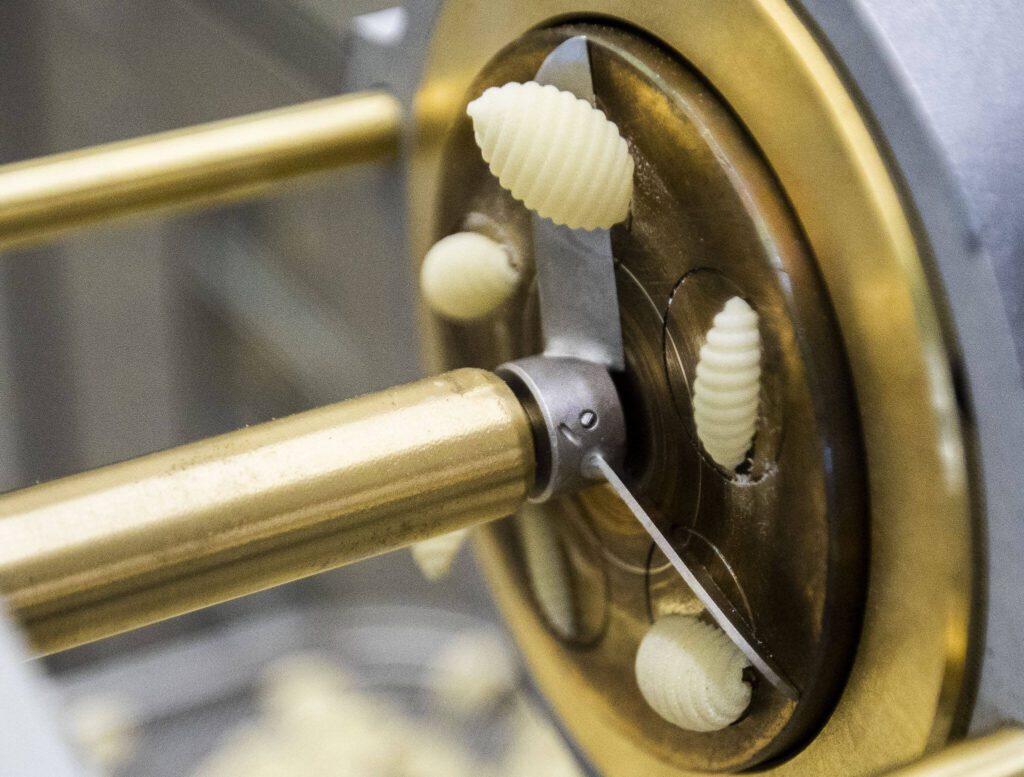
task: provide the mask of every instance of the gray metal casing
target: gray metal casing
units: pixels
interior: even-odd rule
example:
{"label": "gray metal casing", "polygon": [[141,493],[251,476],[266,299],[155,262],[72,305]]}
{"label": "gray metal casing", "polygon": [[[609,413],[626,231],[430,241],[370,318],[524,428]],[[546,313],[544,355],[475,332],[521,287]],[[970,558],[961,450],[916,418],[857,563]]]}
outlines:
{"label": "gray metal casing", "polygon": [[948,336],[959,352],[953,366],[977,465],[977,497],[984,520],[984,549],[980,560],[986,599],[981,623],[984,643],[977,694],[969,724],[970,734],[988,731],[1007,721],[1024,721],[1024,674],[1020,670],[1020,645],[1024,635],[1024,494],[1016,459],[1024,446],[1024,384],[1020,375],[1024,351],[1024,139],[1019,129],[1024,123],[1024,6],[1014,0],[975,2],[968,0],[803,0],[798,6],[821,32],[857,90],[899,177],[930,254],[933,288],[946,305]]}

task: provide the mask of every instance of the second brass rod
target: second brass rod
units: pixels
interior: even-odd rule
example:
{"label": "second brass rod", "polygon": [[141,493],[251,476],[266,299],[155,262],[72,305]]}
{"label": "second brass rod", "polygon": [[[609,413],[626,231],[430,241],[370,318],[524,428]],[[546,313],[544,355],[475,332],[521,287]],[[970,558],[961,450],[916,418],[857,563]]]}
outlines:
{"label": "second brass rod", "polygon": [[511,514],[519,507],[532,483],[535,460],[527,415],[508,387],[490,372],[466,369],[0,496],[0,595],[39,653],[54,652],[387,551],[458,528]]}
{"label": "second brass rod", "polygon": [[0,166],[0,250],[24,247],[57,237],[67,231],[94,222],[156,210],[183,208],[254,196],[289,178],[313,172],[396,156],[401,133],[401,106],[393,96],[382,92],[365,92],[326,99],[143,137]]}

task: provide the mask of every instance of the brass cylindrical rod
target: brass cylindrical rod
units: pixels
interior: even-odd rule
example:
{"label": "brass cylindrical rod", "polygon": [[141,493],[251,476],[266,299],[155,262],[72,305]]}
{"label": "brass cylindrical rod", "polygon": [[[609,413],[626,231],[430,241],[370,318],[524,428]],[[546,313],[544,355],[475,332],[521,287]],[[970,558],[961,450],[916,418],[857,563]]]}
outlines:
{"label": "brass cylindrical rod", "polygon": [[533,483],[534,453],[528,418],[517,399],[500,379],[483,370],[465,369],[8,494],[0,498],[0,591],[10,612],[21,621],[34,648],[41,653],[57,651],[404,546],[409,543],[515,512]]}
{"label": "brass cylindrical rod", "polygon": [[400,138],[401,106],[394,97],[377,91],[320,100],[284,108],[124,141],[0,166],[0,249],[24,247],[88,223],[134,213],[243,198],[260,193],[280,181],[307,173],[396,155]]}

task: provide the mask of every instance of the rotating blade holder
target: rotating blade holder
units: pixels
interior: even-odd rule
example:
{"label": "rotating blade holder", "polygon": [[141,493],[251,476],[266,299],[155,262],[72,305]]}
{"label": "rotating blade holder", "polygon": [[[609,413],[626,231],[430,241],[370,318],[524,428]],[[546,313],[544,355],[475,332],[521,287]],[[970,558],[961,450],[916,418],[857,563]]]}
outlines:
{"label": "rotating blade holder", "polygon": [[[703,605],[705,610],[768,683],[789,699],[799,699],[799,691],[775,661],[770,647],[762,643],[732,604],[705,587],[630,491],[620,472],[627,438],[623,410],[609,372],[625,368],[610,231],[606,229],[582,230],[560,226],[534,212],[531,221],[544,353],[504,364],[497,369],[526,407],[532,423],[538,468],[531,500],[541,502],[601,480],[606,480]],[[564,41],[547,56],[534,78],[543,85],[552,85],[596,105],[587,40],[581,34]]]}

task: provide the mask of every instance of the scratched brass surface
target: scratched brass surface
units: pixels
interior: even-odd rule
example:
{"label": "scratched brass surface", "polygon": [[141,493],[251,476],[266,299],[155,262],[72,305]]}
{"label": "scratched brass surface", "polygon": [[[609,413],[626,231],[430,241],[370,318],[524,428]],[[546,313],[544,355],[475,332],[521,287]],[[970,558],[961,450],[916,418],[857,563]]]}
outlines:
{"label": "scratched brass surface", "polygon": [[296,176],[394,156],[397,152],[401,126],[401,107],[395,98],[379,91],[336,97],[124,141],[0,166],[0,250],[41,242],[88,223],[159,209],[199,205],[253,196]]}
{"label": "scratched brass surface", "polygon": [[[790,206],[818,270],[846,358],[865,454],[869,552],[863,624],[851,670],[836,704],[811,741],[768,769],[777,774],[875,774],[945,744],[966,693],[965,674],[971,659],[970,616],[976,592],[972,567],[974,532],[966,454],[939,307],[929,292],[925,263],[895,183],[864,119],[824,50],[785,3],[777,0],[723,0],[713,3],[589,2],[582,7],[555,0],[531,0],[514,6],[481,8],[455,0],[441,14],[416,105],[417,139],[409,194],[417,252],[452,227],[450,144],[474,82],[497,54],[531,29],[561,21],[600,18],[647,31],[697,70],[751,136]],[[484,564],[496,595],[544,692],[595,765],[608,775],[674,775],[702,773],[701,768],[733,768],[706,752],[706,767],[695,764],[695,750],[666,743],[637,708],[621,704],[630,691],[596,684],[578,665],[591,644],[564,644],[547,628],[511,555],[509,539],[492,533],[482,545]],[[442,326],[423,314],[436,365],[472,363],[486,366],[511,355],[536,332],[530,293],[523,293],[486,339]],[[579,559],[613,555],[627,543],[623,520],[613,545],[584,537],[564,550],[572,565]],[[632,651],[640,634],[621,634],[616,668],[621,685],[632,685]],[[650,234],[650,252],[672,251],[671,231]],[[520,209],[508,206],[504,216],[514,240],[522,230]],[[644,315],[640,304],[628,303],[620,275],[624,321]],[[666,473],[666,488],[686,488],[685,473]],[[600,635],[611,615],[600,614],[587,636]],[[673,397],[648,393],[646,400],[659,408]],[[584,496],[606,506],[611,497],[597,490]],[[678,149],[680,175],[686,174],[686,149]],[[556,516],[574,522],[572,509],[555,510]],[[813,561],[794,554],[794,566]],[[852,617],[840,610],[829,617]],[[713,211],[692,218],[714,218]]]}
{"label": "scratched brass surface", "polygon": [[21,622],[37,652],[56,651],[374,555],[459,527],[511,514],[533,484],[533,449],[526,413],[504,383],[487,371],[460,370],[12,493],[0,497],[0,587],[7,609]]}

